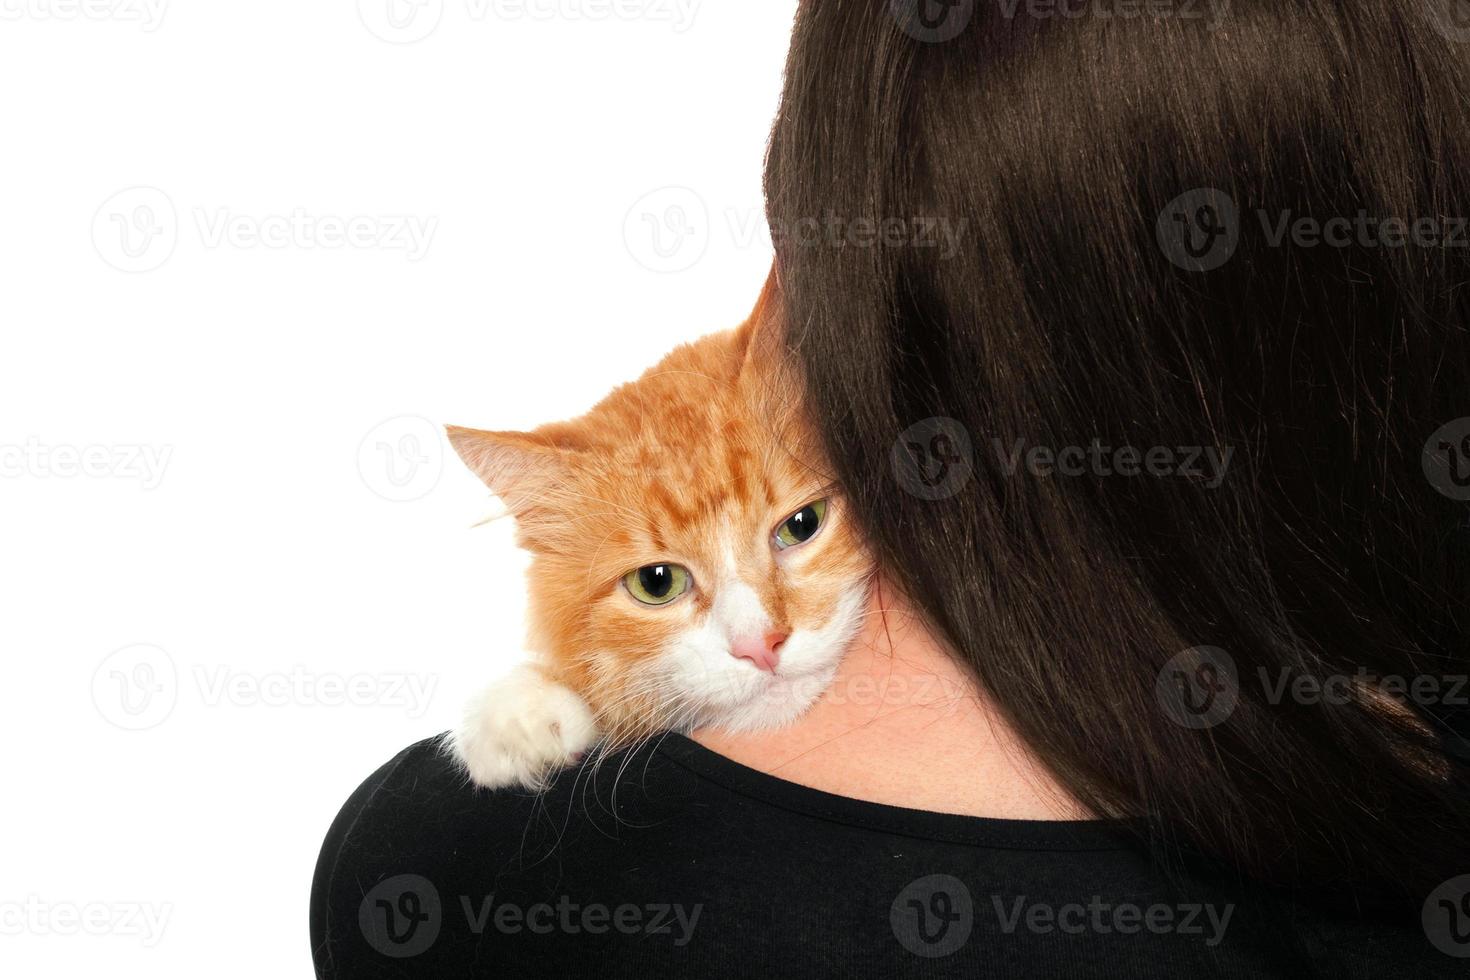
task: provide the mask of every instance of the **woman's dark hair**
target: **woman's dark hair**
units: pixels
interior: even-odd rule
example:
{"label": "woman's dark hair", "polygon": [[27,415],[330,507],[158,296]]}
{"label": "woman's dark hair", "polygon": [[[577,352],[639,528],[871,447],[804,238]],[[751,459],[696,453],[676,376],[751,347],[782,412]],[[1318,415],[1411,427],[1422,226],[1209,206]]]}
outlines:
{"label": "woman's dark hair", "polygon": [[1032,749],[1080,801],[1101,816],[1140,816],[1157,853],[1202,853],[1259,882],[1422,899],[1442,880],[1470,870],[1462,710],[1470,661],[1470,33],[1434,0],[1193,0],[1161,5],[973,0],[805,0],[800,6],[765,178],[788,336],[836,475],[885,574],[920,607]]}

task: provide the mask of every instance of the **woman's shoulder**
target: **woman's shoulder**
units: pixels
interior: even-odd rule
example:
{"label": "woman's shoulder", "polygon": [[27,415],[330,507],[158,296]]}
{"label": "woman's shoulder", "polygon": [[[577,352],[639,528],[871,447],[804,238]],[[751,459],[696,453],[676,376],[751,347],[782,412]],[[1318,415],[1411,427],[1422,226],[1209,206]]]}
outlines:
{"label": "woman's shoulder", "polygon": [[575,846],[587,831],[626,836],[627,826],[616,812],[655,799],[668,803],[678,798],[667,763],[648,747],[640,751],[609,755],[586,766],[559,773],[542,788],[509,787],[491,790],[474,785],[452,750],[447,736],[441,735],[421,740],[403,749],[366,778],[343,805],[326,836],[318,863],[314,889],[329,889],[344,865],[363,870],[428,875],[447,863],[501,873],[505,868],[541,860],[552,846],[559,850]]}
{"label": "woman's shoulder", "polygon": [[[1255,891],[1204,881],[1182,893],[1154,871],[1146,857],[1098,827],[951,816],[847,800],[758,773],[675,735],[663,743],[589,760],[538,791],[473,787],[440,736],[403,749],[362,782],[334,820],[318,860],[310,904],[313,952],[319,977],[515,975],[711,975],[785,973],[805,954],[813,976],[837,963],[863,963],[888,975],[915,975],[918,965],[944,965],[937,975],[974,975],[998,958],[1030,965],[1018,977],[1076,972],[1077,963],[1117,962],[1121,972],[1147,975],[1161,967],[1239,975],[1293,975],[1325,961],[1340,964],[1342,976],[1453,976],[1417,925],[1340,920]],[[1163,923],[1140,935],[1138,922]]]}
{"label": "woman's shoulder", "polygon": [[[679,795],[667,767],[651,750],[610,756],[584,768],[565,771],[541,790],[514,788],[489,790],[473,785],[442,735],[409,745],[366,778],[343,805],[325,837],[313,876],[310,933],[319,977],[362,977],[411,962],[415,970],[457,969],[464,954],[445,939],[486,936],[485,918],[510,893],[530,897],[556,893],[557,869],[574,864],[579,878],[595,882],[617,876],[622,866],[659,842],[647,838],[649,827],[663,824],[638,806],[639,818],[628,820],[629,806],[639,800],[675,801]],[[466,932],[458,923],[480,927]]]}

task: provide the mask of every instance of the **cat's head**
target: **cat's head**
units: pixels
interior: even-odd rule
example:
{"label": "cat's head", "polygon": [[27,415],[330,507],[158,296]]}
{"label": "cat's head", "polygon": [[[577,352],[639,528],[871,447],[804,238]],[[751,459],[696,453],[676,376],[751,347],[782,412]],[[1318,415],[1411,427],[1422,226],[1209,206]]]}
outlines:
{"label": "cat's head", "polygon": [[788,723],[822,694],[864,613],[870,565],[782,371],[769,364],[780,347],[764,341],[759,312],[744,327],[679,348],[638,380],[620,387],[584,416],[524,433],[450,428],[450,440],[464,461],[500,497],[517,520],[519,541],[533,555],[529,573],[531,646],[598,714],[601,727],[615,737],[633,738],[661,729],[713,725],[736,731]]}

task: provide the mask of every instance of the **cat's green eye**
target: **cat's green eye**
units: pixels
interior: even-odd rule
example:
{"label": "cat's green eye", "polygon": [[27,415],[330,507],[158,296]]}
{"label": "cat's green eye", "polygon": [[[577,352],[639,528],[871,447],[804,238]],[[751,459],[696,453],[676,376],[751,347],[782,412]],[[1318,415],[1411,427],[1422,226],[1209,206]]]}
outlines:
{"label": "cat's green eye", "polygon": [[809,541],[817,532],[824,521],[827,510],[827,501],[823,499],[808,504],[787,518],[778,528],[775,535],[776,546],[782,550]]}
{"label": "cat's green eye", "polygon": [[686,568],[672,564],[657,564],[644,566],[629,572],[623,578],[623,583],[628,592],[639,602],[656,606],[667,604],[689,590],[693,580]]}

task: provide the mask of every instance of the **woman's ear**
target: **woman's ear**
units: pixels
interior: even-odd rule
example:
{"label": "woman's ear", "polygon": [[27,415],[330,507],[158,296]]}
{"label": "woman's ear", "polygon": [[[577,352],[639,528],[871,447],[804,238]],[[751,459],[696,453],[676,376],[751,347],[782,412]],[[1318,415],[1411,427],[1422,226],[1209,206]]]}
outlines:
{"label": "woman's ear", "polygon": [[446,429],[449,440],[463,462],[501,499],[512,514],[521,516],[563,484],[568,472],[566,450],[533,433],[519,432],[495,432],[449,425]]}

